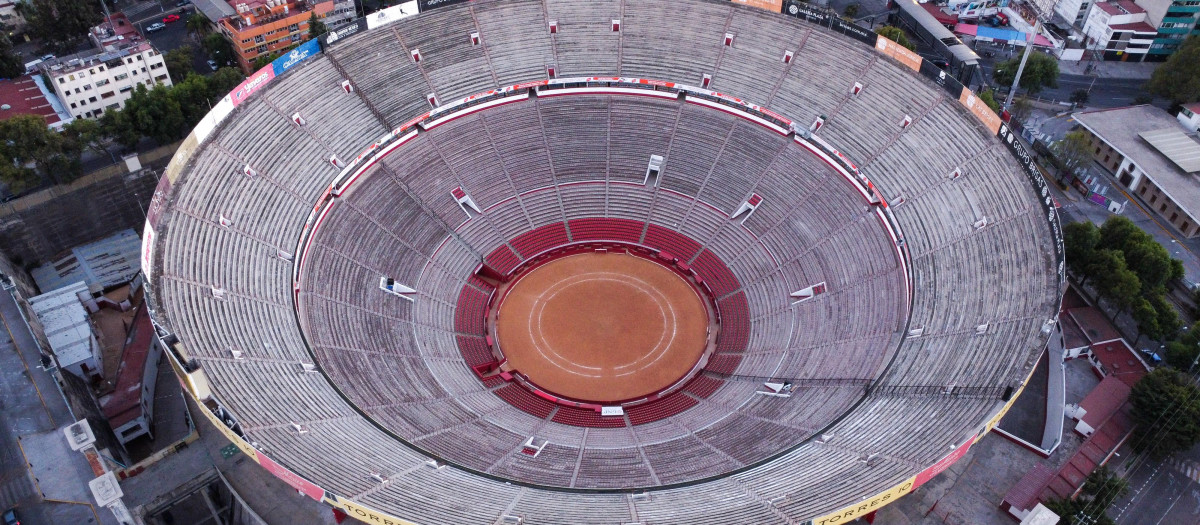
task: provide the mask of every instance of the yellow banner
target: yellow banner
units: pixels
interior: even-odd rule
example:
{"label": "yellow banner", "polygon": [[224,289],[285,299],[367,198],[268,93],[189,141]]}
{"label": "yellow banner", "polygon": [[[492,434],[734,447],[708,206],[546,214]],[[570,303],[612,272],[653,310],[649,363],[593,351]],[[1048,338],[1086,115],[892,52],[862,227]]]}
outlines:
{"label": "yellow banner", "polygon": [[374,511],[342,497],[337,495],[337,499],[334,505],[344,510],[349,516],[365,523],[377,525],[418,525],[412,522]]}
{"label": "yellow banner", "polygon": [[834,513],[813,519],[811,525],[833,525],[847,523],[879,509],[912,491],[915,481],[915,476],[881,493],[858,504],[844,508]]}

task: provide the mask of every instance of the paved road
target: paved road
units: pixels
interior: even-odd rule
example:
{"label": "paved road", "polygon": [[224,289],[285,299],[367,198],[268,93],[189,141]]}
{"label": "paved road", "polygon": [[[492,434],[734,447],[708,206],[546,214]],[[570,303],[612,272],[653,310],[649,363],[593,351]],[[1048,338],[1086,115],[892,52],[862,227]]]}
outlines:
{"label": "paved road", "polygon": [[45,371],[38,367],[40,354],[8,290],[0,290],[0,322],[5,330],[0,330],[0,424],[4,428],[0,433],[0,509],[17,506],[21,512],[22,522],[32,524],[49,524],[54,521],[49,517],[53,504],[44,502],[34,479],[30,473],[18,436],[45,431],[74,422],[52,379]]}
{"label": "paved road", "polygon": [[1162,462],[1145,461],[1126,475],[1130,486],[1130,494],[1115,503],[1107,513],[1122,525],[1200,525],[1200,445],[1189,451]]}

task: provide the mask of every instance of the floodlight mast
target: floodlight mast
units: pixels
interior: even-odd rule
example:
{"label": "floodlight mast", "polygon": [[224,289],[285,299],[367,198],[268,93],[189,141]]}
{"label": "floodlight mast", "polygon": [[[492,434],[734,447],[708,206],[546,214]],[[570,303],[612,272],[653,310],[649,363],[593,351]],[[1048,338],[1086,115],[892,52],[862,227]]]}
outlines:
{"label": "floodlight mast", "polygon": [[1033,28],[1032,37],[1027,43],[1016,73],[1004,103],[1001,109],[1008,110],[1010,106],[1016,91],[1018,89],[1021,76],[1034,46],[1037,36],[1040,32],[1041,26],[1041,16],[1035,11],[1035,23]]}

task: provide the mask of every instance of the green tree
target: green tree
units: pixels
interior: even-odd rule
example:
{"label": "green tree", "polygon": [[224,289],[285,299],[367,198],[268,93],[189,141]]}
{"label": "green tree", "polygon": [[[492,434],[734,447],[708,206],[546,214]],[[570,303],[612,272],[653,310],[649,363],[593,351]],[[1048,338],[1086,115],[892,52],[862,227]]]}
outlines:
{"label": "green tree", "polygon": [[209,31],[211,27],[211,22],[201,11],[197,11],[189,16],[186,21],[186,25],[187,31],[190,37],[197,42],[201,42],[202,40]]}
{"label": "green tree", "polygon": [[30,0],[17,3],[17,8],[27,21],[27,32],[30,36],[43,42],[48,48],[60,53],[69,53],[84,40],[90,28],[102,22],[101,10],[97,0]]}
{"label": "green tree", "polygon": [[843,13],[846,18],[851,19],[855,18],[859,12],[861,7],[858,3],[853,3],[848,5],[844,8]]}
{"label": "green tree", "polygon": [[907,37],[903,30],[894,26],[886,25],[878,28],[874,31],[879,35],[885,37],[910,50],[915,50],[915,45]]}
{"label": "green tree", "polygon": [[1129,267],[1137,273],[1143,288],[1147,292],[1164,287],[1169,281],[1182,277],[1182,263],[1176,264],[1165,249],[1153,237],[1124,216],[1111,216],[1101,227],[1101,239],[1098,246],[1102,249],[1111,249],[1120,251]]}
{"label": "green tree", "polygon": [[233,48],[231,44],[222,34],[214,32],[204,37],[202,47],[214,61],[223,66],[232,64],[235,57]]}
{"label": "green tree", "polygon": [[208,112],[211,108],[211,92],[208,78],[197,74],[191,74],[183,81],[175,84],[168,90],[169,98],[179,105],[183,114],[184,127],[189,129],[194,127]]}
{"label": "green tree", "polygon": [[25,70],[21,57],[14,52],[12,43],[8,36],[4,32],[0,31],[0,78],[15,78],[24,74]]}
{"label": "green tree", "polygon": [[1073,103],[1078,105],[1082,105],[1087,103],[1090,97],[1088,90],[1082,89],[1077,89],[1072,92],[1068,100]]}
{"label": "green tree", "polygon": [[320,35],[326,33],[328,29],[318,16],[315,10],[312,10],[308,23],[308,39],[315,39]]}
{"label": "green tree", "polygon": [[1100,229],[1090,222],[1085,222],[1068,223],[1063,229],[1064,247],[1068,268],[1079,277],[1081,286],[1085,283],[1090,275],[1087,271],[1093,262],[1100,239]]}
{"label": "green tree", "polygon": [[1189,375],[1171,368],[1162,367],[1151,371],[1134,385],[1129,398],[1135,426],[1131,443],[1135,451],[1148,453],[1151,457],[1162,458],[1180,451],[1188,450],[1200,440],[1200,391]]}
{"label": "green tree", "polygon": [[[1054,57],[1041,52],[1035,52],[1030,54],[1021,78],[1019,87],[1031,94],[1036,94],[1046,87],[1057,87],[1057,79],[1059,74],[1058,63]],[[1021,57],[1017,56],[1005,62],[996,65],[993,75],[993,80],[1003,86],[1011,86],[1019,65]]]}
{"label": "green tree", "polygon": [[213,103],[230,92],[244,80],[245,76],[239,68],[233,67],[222,67],[211,76],[208,83],[210,91],[209,95]]}
{"label": "green tree", "polygon": [[194,72],[193,63],[193,48],[189,45],[184,45],[165,53],[164,58],[168,73],[171,78],[173,83],[183,82],[190,73]]}
{"label": "green tree", "polygon": [[1200,100],[1200,36],[1193,35],[1187,38],[1180,48],[1173,53],[1168,60],[1154,71],[1146,87],[1149,92],[1166,98],[1175,104],[1183,104]]}
{"label": "green tree", "polygon": [[1159,335],[1153,339],[1161,340],[1172,338],[1178,333],[1182,326],[1178,313],[1166,298],[1162,290],[1158,290],[1156,294],[1150,295],[1148,299],[1151,305],[1157,313],[1157,324],[1159,328]]}
{"label": "green tree", "polygon": [[1011,116],[1019,121],[1024,121],[1031,115],[1033,107],[1032,102],[1027,98],[1023,96],[1016,97],[1009,109]]}
{"label": "green tree", "polygon": [[986,87],[979,95],[979,99],[987,105],[993,112],[1000,113],[1000,103],[995,99],[995,95],[992,89]]}
{"label": "green tree", "polygon": [[1167,348],[1165,359],[1167,364],[1177,369],[1185,371],[1190,371],[1198,356],[1200,356],[1200,323],[1196,323],[1189,331],[1184,333],[1176,340],[1167,343]]}
{"label": "green tree", "polygon": [[186,131],[184,127],[184,115],[179,103],[171,98],[167,87],[159,85],[148,91],[144,86],[139,85],[120,113],[126,117],[139,135],[153,139],[160,145],[169,143],[183,137]]}
{"label": "green tree", "polygon": [[[64,127],[62,133],[79,144],[84,149],[89,150],[101,156],[110,156],[108,149],[113,143],[113,139],[98,119],[75,119]],[[104,114],[116,113],[113,110]]]}
{"label": "green tree", "polygon": [[0,122],[0,163],[15,167],[11,170],[6,168],[0,175],[10,178],[3,180],[14,194],[34,187],[43,182],[64,183],[76,179],[82,172],[80,158],[82,147],[79,143],[48,128],[44,118],[34,115],[20,115]]}
{"label": "green tree", "polygon": [[1052,144],[1050,149],[1061,166],[1072,175],[1077,175],[1079,170],[1089,164],[1092,159],[1092,150],[1091,143],[1085,131],[1078,130],[1067,133],[1064,138]]}
{"label": "green tree", "polygon": [[1089,265],[1087,271],[1093,278],[1096,287],[1101,296],[1107,299],[1117,307],[1117,316],[1132,305],[1141,289],[1141,285],[1136,273],[1128,269],[1123,257],[1119,251],[1106,249],[1097,251]]}

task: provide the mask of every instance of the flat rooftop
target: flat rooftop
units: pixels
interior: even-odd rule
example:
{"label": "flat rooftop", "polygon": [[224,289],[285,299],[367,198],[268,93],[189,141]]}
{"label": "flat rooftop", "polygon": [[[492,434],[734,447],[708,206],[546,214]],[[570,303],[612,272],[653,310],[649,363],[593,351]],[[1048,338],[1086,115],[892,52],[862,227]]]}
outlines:
{"label": "flat rooftop", "polygon": [[[1187,172],[1139,135],[1145,132],[1167,129],[1184,130],[1177,119],[1160,108],[1148,105],[1128,107],[1079,112],[1073,114],[1076,121],[1109,144],[1135,164],[1182,209],[1193,217],[1200,217],[1200,175]],[[1195,135],[1187,135],[1190,141],[1196,142]]]}

